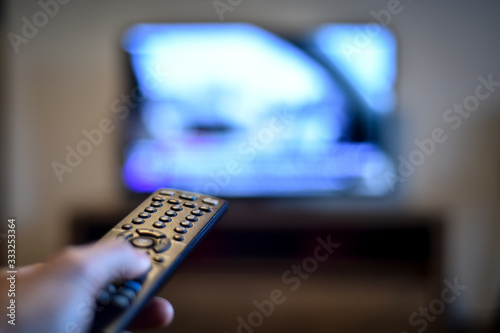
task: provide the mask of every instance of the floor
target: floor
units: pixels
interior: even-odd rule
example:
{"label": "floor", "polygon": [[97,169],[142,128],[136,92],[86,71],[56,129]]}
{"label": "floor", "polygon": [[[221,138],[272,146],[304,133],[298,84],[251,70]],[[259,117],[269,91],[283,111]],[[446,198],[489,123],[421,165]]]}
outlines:
{"label": "floor", "polygon": [[422,307],[426,307],[432,299],[433,287],[425,279],[408,276],[364,276],[333,273],[320,267],[315,271],[301,276],[290,274],[283,278],[283,274],[292,266],[280,267],[278,262],[275,267],[268,269],[259,268],[256,272],[251,272],[248,267],[217,270],[217,265],[199,268],[183,267],[161,292],[162,296],[168,298],[173,304],[176,311],[175,321],[170,328],[146,331],[150,333],[168,332],[173,333],[199,332],[208,333],[302,333],[306,332],[325,333],[339,332],[360,333],[372,332],[399,333],[425,332],[430,333],[444,332],[444,314],[436,317],[433,322],[417,317],[412,327],[409,322],[409,318]]}

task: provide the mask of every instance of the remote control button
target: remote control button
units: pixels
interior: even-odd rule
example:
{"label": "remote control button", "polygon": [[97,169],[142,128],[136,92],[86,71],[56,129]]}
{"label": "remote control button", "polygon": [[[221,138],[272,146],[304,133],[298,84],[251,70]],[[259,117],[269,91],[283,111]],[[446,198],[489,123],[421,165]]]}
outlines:
{"label": "remote control button", "polygon": [[149,248],[153,246],[154,244],[154,243],[153,239],[145,237],[136,237],[138,238],[133,238],[131,241],[132,245],[139,248]]}
{"label": "remote control button", "polygon": [[148,206],[150,207],[146,207],[144,210],[147,212],[152,213],[156,212],[156,208],[154,207]]}
{"label": "remote control button", "polygon": [[194,209],[196,210],[192,210],[191,213],[194,215],[198,216],[202,216],[203,214],[203,212],[199,209]]}
{"label": "remote control button", "polygon": [[135,293],[138,293],[142,288],[142,284],[136,281],[132,280],[126,280],[123,285],[127,288],[133,289]]}
{"label": "remote control button", "polygon": [[122,229],[127,230],[129,230],[133,228],[133,226],[129,224],[124,224],[123,226],[122,224]]}
{"label": "remote control button", "polygon": [[179,197],[186,200],[190,200],[192,201],[196,200],[197,197],[195,195],[184,193],[183,193],[179,195]]}
{"label": "remote control button", "polygon": [[216,206],[218,205],[218,200],[217,200],[210,198],[206,198],[202,200],[203,202],[211,205]]}
{"label": "remote control button", "polygon": [[163,203],[159,201],[153,201],[151,204],[151,206],[156,207],[162,207],[163,205]]}
{"label": "remote control button", "polygon": [[182,211],[183,209],[181,205],[176,204],[176,205],[171,206],[171,209],[177,211]]}
{"label": "remote control button", "polygon": [[184,239],[185,238],[181,235],[180,235],[177,234],[173,236],[173,239],[177,241],[183,241]]}
{"label": "remote control button", "polygon": [[151,199],[154,201],[160,201],[160,202],[164,201],[164,198],[163,198],[159,196],[155,196]]}
{"label": "remote control button", "polygon": [[111,296],[107,291],[103,290],[101,291],[100,291],[96,299],[97,302],[101,305],[108,305],[111,301]]}
{"label": "remote control button", "polygon": [[181,224],[180,225],[183,227],[189,228],[193,226],[193,224],[191,222],[187,221],[183,221],[179,223]]}
{"label": "remote control button", "polygon": [[166,235],[158,231],[150,229],[146,229],[142,228],[136,230],[137,233],[142,236],[147,236],[157,238],[165,238],[166,236]]}
{"label": "remote control button", "polygon": [[173,196],[175,193],[172,191],[163,190],[159,192],[160,195],[169,196]]}
{"label": "remote control button", "polygon": [[211,212],[212,210],[212,208],[207,206],[200,206],[200,207],[199,209],[206,212]]}
{"label": "remote control button", "polygon": [[146,212],[142,212],[137,215],[141,218],[148,218],[152,215]]}
{"label": "remote control button", "polygon": [[184,227],[181,226],[177,227],[173,230],[178,233],[183,234],[187,232],[187,229]]}
{"label": "remote control button", "polygon": [[144,219],[140,218],[134,218],[132,221],[132,223],[137,224],[143,224],[145,222]]}
{"label": "remote control button", "polygon": [[168,203],[173,204],[179,204],[179,200],[174,199],[170,199],[169,198]]}
{"label": "remote control button", "polygon": [[177,212],[173,210],[170,210],[165,213],[165,214],[169,216],[173,217],[177,216]]}
{"label": "remote control button", "polygon": [[112,302],[113,306],[117,307],[118,308],[123,309],[127,308],[130,304],[131,303],[129,299],[126,296],[118,294],[114,296]]}
{"label": "remote control button", "polygon": [[165,226],[166,226],[164,222],[158,221],[153,223],[153,227],[158,228],[165,228]]}
{"label": "remote control button", "polygon": [[194,215],[188,215],[186,218],[186,220],[193,221],[191,222],[195,222],[199,219]]}
{"label": "remote control button", "polygon": [[[166,251],[171,245],[171,243],[170,239],[166,238],[167,239],[162,239],[157,242],[153,249],[156,253],[160,253]],[[154,257],[153,258],[154,260]]]}
{"label": "remote control button", "polygon": [[170,222],[172,219],[168,216],[162,216],[158,219],[162,222]]}
{"label": "remote control button", "polygon": [[124,231],[117,235],[117,238],[122,237],[120,238],[128,239],[132,237],[134,235],[133,232],[129,231]]}
{"label": "remote control button", "polygon": [[106,287],[106,291],[110,294],[115,294],[117,291],[117,289],[115,285],[111,283]]}
{"label": "remote control button", "polygon": [[164,258],[160,256],[155,256],[152,258],[155,262],[162,263],[164,260]]}
{"label": "remote control button", "polygon": [[127,297],[130,301],[134,300],[136,296],[136,292],[129,288],[123,287],[118,290],[118,294]]}
{"label": "remote control button", "polygon": [[193,202],[185,202],[183,205],[187,207],[192,208],[196,207],[196,204]]}

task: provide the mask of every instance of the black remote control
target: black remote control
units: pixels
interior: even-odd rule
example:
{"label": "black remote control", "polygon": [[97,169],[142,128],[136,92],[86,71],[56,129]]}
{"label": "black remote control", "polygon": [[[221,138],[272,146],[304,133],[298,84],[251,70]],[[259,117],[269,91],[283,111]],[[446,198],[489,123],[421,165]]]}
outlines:
{"label": "black remote control", "polygon": [[227,209],[227,201],[207,195],[191,193],[170,189],[162,189],[156,191],[104,236],[101,240],[120,237],[126,239],[137,248],[143,249],[149,253],[152,264],[151,270],[143,276],[135,280],[125,281],[115,281],[109,284],[98,296],[96,301],[97,305],[91,333],[120,333],[124,330],[139,311],[173,274],[177,267],[198,243],[224,214]]}

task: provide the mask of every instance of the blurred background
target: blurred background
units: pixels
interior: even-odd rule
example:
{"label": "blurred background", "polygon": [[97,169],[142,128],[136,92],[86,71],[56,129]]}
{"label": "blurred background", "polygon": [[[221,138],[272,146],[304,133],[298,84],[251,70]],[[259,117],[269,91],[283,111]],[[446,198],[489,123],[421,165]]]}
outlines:
{"label": "blurred background", "polygon": [[[16,217],[18,230],[17,253],[19,264],[38,262],[66,245],[98,239],[159,185],[207,192],[230,199],[229,212],[161,292],[177,308],[173,327],[153,332],[367,332],[498,332],[500,289],[500,195],[500,67],[498,63],[500,44],[497,1],[282,1],[173,0],[169,1],[7,1],[3,2],[1,57],[2,208],[5,218]],[[325,261],[312,260],[319,238],[341,244]],[[268,315],[261,309],[276,288],[287,298]],[[272,126],[274,117],[290,116],[295,122],[281,131]],[[147,73],[161,83],[149,90]],[[252,25],[230,25],[233,21]]]}

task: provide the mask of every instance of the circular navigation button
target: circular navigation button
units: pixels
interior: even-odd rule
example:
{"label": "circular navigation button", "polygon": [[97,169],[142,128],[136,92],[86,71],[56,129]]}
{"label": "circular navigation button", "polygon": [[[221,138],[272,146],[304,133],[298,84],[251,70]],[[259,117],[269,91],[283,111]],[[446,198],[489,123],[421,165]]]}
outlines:
{"label": "circular navigation button", "polygon": [[171,243],[170,239],[166,238],[164,238],[159,240],[158,240],[156,244],[153,248],[153,249],[156,253],[160,253],[165,251],[170,248],[171,244]]}
{"label": "circular navigation button", "polygon": [[133,239],[132,238],[131,242],[135,247],[144,248],[149,248],[153,246],[154,244],[154,243],[153,239],[145,237],[138,237]]}
{"label": "circular navigation button", "polygon": [[153,229],[144,228],[140,228],[135,231],[141,236],[159,238],[166,238],[166,235],[161,232],[158,231]]}

